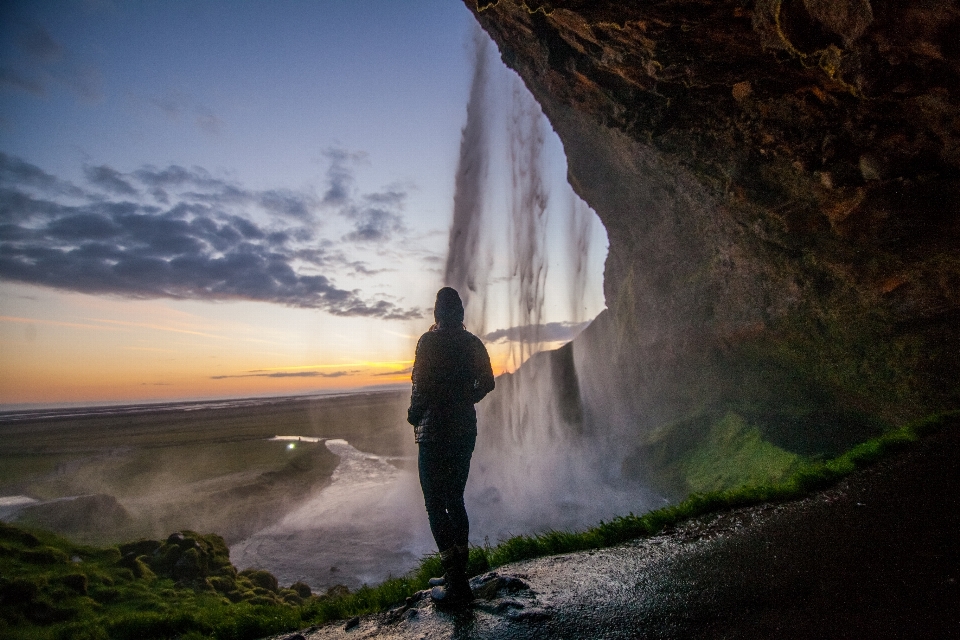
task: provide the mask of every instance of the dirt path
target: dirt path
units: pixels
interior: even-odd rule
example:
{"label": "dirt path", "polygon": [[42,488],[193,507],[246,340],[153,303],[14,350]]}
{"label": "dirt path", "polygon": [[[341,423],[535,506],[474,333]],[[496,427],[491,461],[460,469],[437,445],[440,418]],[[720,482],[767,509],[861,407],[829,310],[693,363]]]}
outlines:
{"label": "dirt path", "polygon": [[498,578],[474,579],[475,589],[489,592],[468,612],[455,616],[436,611],[427,599],[390,613],[364,618],[347,631],[343,622],[302,632],[305,638],[477,638],[686,638],[960,638],[960,425],[955,424],[912,449],[855,474],[833,488],[796,502],[743,509],[697,519],[656,537],[604,550],[544,558],[500,568]]}

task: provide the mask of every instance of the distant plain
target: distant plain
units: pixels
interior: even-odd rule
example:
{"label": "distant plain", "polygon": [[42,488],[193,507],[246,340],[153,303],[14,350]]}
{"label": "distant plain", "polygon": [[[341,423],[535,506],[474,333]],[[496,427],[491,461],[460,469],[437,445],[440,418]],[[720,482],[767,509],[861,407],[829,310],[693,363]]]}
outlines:
{"label": "distant plain", "polygon": [[271,441],[277,435],[345,439],[357,449],[392,459],[401,466],[417,453],[410,428],[404,418],[410,392],[401,390],[323,397],[275,398],[248,405],[207,408],[193,404],[190,410],[140,408],[136,411],[98,415],[28,418],[0,423],[0,496],[24,496],[39,501],[3,518],[61,533],[80,541],[101,544],[141,537],[161,537],[180,529],[219,533],[232,543],[272,523],[308,496],[327,484],[339,460],[322,443]]}

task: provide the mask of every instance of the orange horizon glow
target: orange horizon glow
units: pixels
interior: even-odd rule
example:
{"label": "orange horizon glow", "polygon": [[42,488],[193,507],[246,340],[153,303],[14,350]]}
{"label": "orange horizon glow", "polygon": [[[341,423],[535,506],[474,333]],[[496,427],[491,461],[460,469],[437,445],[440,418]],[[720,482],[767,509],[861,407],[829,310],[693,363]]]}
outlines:
{"label": "orange horizon glow", "polygon": [[212,304],[199,301],[117,299],[4,283],[0,328],[0,405],[118,402],[303,394],[403,383],[408,380],[415,342],[396,330],[387,335],[375,320],[334,318],[317,311],[250,302]]}
{"label": "orange horizon glow", "polygon": [[[333,317],[317,311],[246,302],[219,304],[190,301],[111,299],[7,283],[8,292],[0,322],[0,406],[69,403],[101,403],[310,394],[409,383],[417,339],[427,327],[426,321],[390,324],[371,319]],[[514,371],[520,362],[513,344],[500,342],[487,345],[495,376]]]}

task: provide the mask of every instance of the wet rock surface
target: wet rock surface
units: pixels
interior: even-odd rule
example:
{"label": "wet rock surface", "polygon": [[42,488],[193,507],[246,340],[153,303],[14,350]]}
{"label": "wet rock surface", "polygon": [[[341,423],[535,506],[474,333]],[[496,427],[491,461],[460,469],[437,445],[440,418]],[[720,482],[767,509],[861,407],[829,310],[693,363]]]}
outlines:
{"label": "wet rock surface", "polygon": [[657,536],[608,549],[544,558],[508,566],[471,580],[478,600],[462,613],[437,612],[425,590],[389,612],[302,631],[309,640],[333,638],[805,638],[960,638],[960,550],[957,545],[960,528],[960,429],[953,427],[910,450],[849,477],[837,486],[798,501],[730,511],[695,519]]}

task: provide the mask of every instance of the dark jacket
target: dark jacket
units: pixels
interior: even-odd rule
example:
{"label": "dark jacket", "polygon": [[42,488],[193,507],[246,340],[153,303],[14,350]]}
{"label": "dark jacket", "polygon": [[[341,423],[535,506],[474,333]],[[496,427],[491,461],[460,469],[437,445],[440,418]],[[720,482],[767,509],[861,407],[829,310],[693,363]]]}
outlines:
{"label": "dark jacket", "polygon": [[412,375],[413,387],[407,421],[415,427],[416,442],[436,441],[466,435],[476,435],[476,413],[473,405],[494,389],[495,383],[488,353],[480,339],[461,327],[449,328],[436,328],[424,334],[418,342]]}

